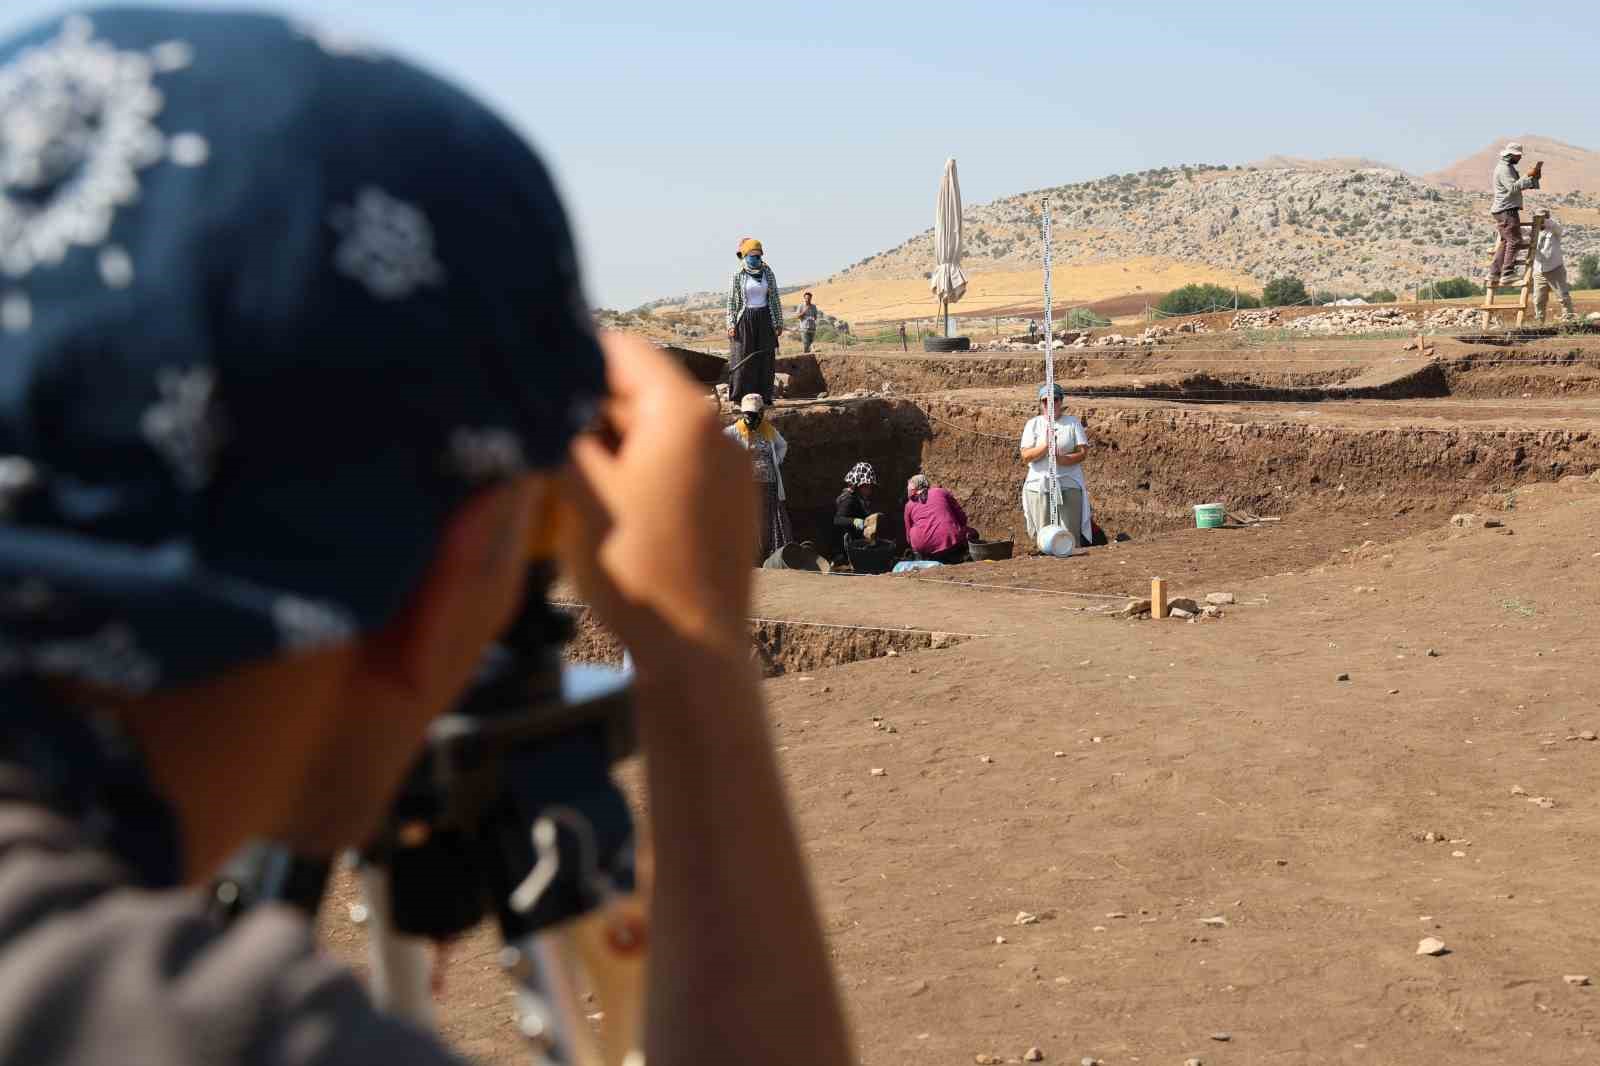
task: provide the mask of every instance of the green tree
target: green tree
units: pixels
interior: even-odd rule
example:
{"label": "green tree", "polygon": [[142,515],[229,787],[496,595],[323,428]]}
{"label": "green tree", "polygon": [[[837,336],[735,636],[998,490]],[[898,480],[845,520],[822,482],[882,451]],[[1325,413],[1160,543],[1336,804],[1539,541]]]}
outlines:
{"label": "green tree", "polygon": [[1379,289],[1366,294],[1364,298],[1367,302],[1376,304],[1397,302],[1397,297],[1394,292],[1386,289]]}
{"label": "green tree", "polygon": [[1457,299],[1471,297],[1479,294],[1482,290],[1481,285],[1459,276],[1429,283],[1421,288],[1422,297],[1426,299]]}
{"label": "green tree", "polygon": [[1264,288],[1262,296],[1263,303],[1269,307],[1277,307],[1300,304],[1307,301],[1307,291],[1305,285],[1298,277],[1284,276],[1270,280]]}
{"label": "green tree", "polygon": [[1579,257],[1576,287],[1582,289],[1593,289],[1600,288],[1600,255],[1590,254]]}
{"label": "green tree", "polygon": [[1063,318],[1064,325],[1069,328],[1080,329],[1109,326],[1111,323],[1110,319],[1096,313],[1087,307],[1075,307],[1068,311]]}
{"label": "green tree", "polygon": [[[1211,311],[1230,310],[1235,306],[1236,291],[1213,284],[1191,284],[1166,294],[1157,305],[1157,309],[1167,315],[1187,315]],[[1259,298],[1244,292],[1237,292],[1237,305],[1240,309],[1261,307]]]}

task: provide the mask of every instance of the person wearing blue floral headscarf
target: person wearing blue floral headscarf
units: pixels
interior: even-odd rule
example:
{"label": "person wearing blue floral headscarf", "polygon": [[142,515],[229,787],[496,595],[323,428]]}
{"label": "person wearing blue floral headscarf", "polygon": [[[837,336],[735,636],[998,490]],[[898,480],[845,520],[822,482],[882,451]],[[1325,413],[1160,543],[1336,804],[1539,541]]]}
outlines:
{"label": "person wearing blue floral headscarf", "polygon": [[[528,567],[561,557],[578,590],[629,647],[637,678],[639,740],[651,766],[655,869],[651,973],[660,995],[645,1051],[656,1061],[727,1058],[755,1047],[767,1063],[851,1062],[851,1052],[749,662],[747,532],[756,512],[747,468],[680,369],[644,343],[593,334],[566,217],[542,163],[506,124],[462,91],[353,39],[266,15],[111,7],[48,21],[0,44],[0,1060],[30,1066],[458,1063],[432,1036],[376,1010],[352,976],[316,952],[310,917],[281,906],[259,906],[222,929],[197,891],[247,839],[267,838],[320,861],[372,838],[435,718],[456,706],[522,603]],[[680,530],[702,549],[684,558],[659,552],[660,529]]]}

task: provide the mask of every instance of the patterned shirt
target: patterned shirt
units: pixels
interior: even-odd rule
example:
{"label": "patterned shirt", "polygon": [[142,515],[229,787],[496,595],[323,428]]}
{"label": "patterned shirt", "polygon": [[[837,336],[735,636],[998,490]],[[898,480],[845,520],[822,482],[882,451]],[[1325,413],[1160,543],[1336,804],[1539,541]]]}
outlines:
{"label": "patterned shirt", "polygon": [[[747,275],[746,271],[742,268],[733,275],[727,305],[727,328],[733,329],[745,308],[745,289],[743,280]],[[767,307],[772,317],[775,332],[781,332],[784,327],[783,313],[778,284],[771,267],[763,262],[761,270],[767,285],[768,296]]]}

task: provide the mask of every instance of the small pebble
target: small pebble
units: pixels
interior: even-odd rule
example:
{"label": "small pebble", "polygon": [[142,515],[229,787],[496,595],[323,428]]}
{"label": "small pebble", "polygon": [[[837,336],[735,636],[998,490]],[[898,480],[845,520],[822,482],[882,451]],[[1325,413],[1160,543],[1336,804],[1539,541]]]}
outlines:
{"label": "small pebble", "polygon": [[1192,1057],[1184,1060],[1184,1066],[1204,1066],[1204,1060],[1198,1057]]}
{"label": "small pebble", "polygon": [[1067,752],[1062,750],[1058,750],[1054,752],[1054,758],[1063,758],[1067,756]]}
{"label": "small pebble", "polygon": [[1590,986],[1591,978],[1587,975],[1569,974],[1571,975],[1564,975],[1563,980],[1569,985],[1576,987]]}
{"label": "small pebble", "polygon": [[1007,943],[1007,937],[1000,935],[995,937],[994,943],[997,945],[1003,945]]}
{"label": "small pebble", "polygon": [[1231,1034],[1227,1032],[1224,1031],[1220,1032],[1215,1032],[1210,1035],[1210,1037],[1213,1041],[1222,1042],[1227,1042],[1231,1040]]}
{"label": "small pebble", "polygon": [[876,777],[881,777],[886,776],[886,768],[870,768],[870,775]]}
{"label": "small pebble", "polygon": [[363,904],[358,903],[349,905],[349,919],[353,924],[362,925],[368,921],[370,914],[369,909]]}
{"label": "small pebble", "polygon": [[1081,1057],[1079,1066],[1103,1066],[1102,1060],[1095,1058],[1086,1056],[1082,1058]]}
{"label": "small pebble", "polygon": [[1225,916],[1218,916],[1206,917],[1198,920],[1199,924],[1209,927],[1216,928],[1228,927],[1229,923]]}
{"label": "small pebble", "polygon": [[1440,956],[1446,954],[1448,949],[1443,941],[1434,937],[1426,937],[1419,941],[1416,954],[1420,956]]}
{"label": "small pebble", "polygon": [[1434,648],[1429,648],[1426,653],[1427,657],[1434,658],[1439,657],[1440,653]]}
{"label": "small pebble", "polygon": [[1462,858],[1466,857],[1467,853],[1465,851],[1457,850],[1452,852],[1452,857],[1458,858]]}
{"label": "small pebble", "polygon": [[1023,1060],[1027,1062],[1038,1062],[1043,1061],[1045,1056],[1040,1048],[1036,1047],[1031,1047],[1023,1054]]}
{"label": "small pebble", "polygon": [[992,757],[985,755],[979,757],[979,761],[985,764],[992,764],[993,762]]}
{"label": "small pebble", "polygon": [[999,1066],[1004,1061],[999,1057],[994,1055],[979,1053],[974,1056],[974,1062],[979,1066]]}
{"label": "small pebble", "polygon": [[1014,920],[1014,924],[1019,926],[1037,924],[1040,920],[1037,915],[1023,911],[1019,911]]}
{"label": "small pebble", "polygon": [[1341,682],[1347,682],[1351,680],[1351,675],[1346,672],[1336,675],[1336,681]]}

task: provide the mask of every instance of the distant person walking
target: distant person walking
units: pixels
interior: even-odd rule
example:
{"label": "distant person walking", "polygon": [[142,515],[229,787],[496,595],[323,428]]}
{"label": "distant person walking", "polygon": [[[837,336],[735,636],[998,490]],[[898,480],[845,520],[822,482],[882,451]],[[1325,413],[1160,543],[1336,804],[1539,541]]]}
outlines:
{"label": "distant person walking", "polygon": [[1029,466],[1022,492],[1023,511],[1029,537],[1036,537],[1040,529],[1049,524],[1049,451],[1052,441],[1056,449],[1058,520],[1072,534],[1075,548],[1086,546],[1093,541],[1092,524],[1083,469],[1088,447],[1087,435],[1081,421],[1066,413],[1063,405],[1065,391],[1054,385],[1056,420],[1053,426],[1046,420],[1051,386],[1042,386],[1038,393],[1040,414],[1030,419],[1023,429],[1020,441],[1020,458]]}
{"label": "distant person walking", "polygon": [[797,316],[799,320],[803,349],[803,353],[810,353],[818,327],[819,311],[813,301],[813,294],[806,291],[803,295],[803,301]]}
{"label": "distant person walking", "polygon": [[728,334],[731,342],[728,373],[729,397],[758,394],[769,407],[772,402],[778,339],[785,330],[778,284],[772,269],[765,263],[762,243],[754,238],[745,238],[739,243],[737,254],[741,264],[731,283],[726,315]]}
{"label": "distant person walking", "polygon": [[759,395],[752,393],[741,398],[739,420],[725,430],[725,434],[749,452],[754,477],[762,503],[760,533],[758,543],[758,565],[793,540],[790,520],[786,510],[786,494],[780,470],[787,453],[787,441],[764,416],[765,404]]}
{"label": "distant person walking", "polygon": [[1564,318],[1576,318],[1576,313],[1571,296],[1561,243],[1565,231],[1552,215],[1544,219],[1534,252],[1535,271],[1534,282],[1534,301],[1537,320],[1542,325],[1546,318],[1546,311],[1552,289],[1556,291],[1563,306]]}
{"label": "distant person walking", "polygon": [[1521,247],[1520,211],[1523,205],[1523,190],[1539,188],[1543,162],[1537,161],[1527,177],[1522,177],[1516,168],[1523,155],[1523,146],[1517,142],[1510,142],[1502,150],[1499,163],[1493,175],[1491,191],[1492,196],[1491,213],[1501,237],[1486,280],[1487,288],[1514,283],[1512,271],[1516,256]]}
{"label": "distant person walking", "polygon": [[903,352],[908,351],[907,330],[905,321],[900,321],[898,328],[898,336],[902,346]]}
{"label": "distant person walking", "polygon": [[1028,322],[1028,335],[1031,341],[1037,336],[1038,330],[1038,326],[1035,320],[1030,319]]}

